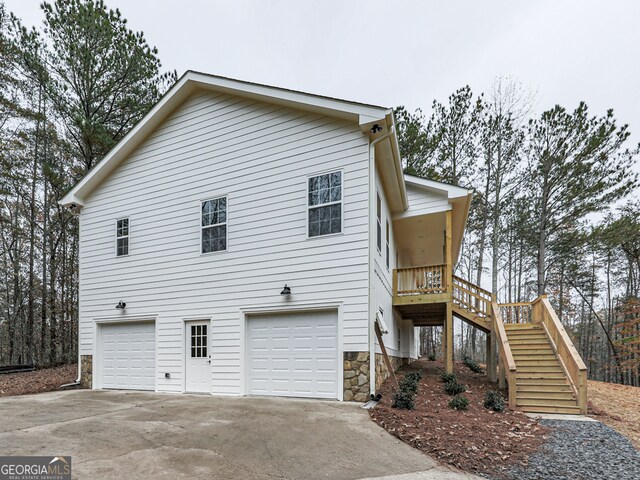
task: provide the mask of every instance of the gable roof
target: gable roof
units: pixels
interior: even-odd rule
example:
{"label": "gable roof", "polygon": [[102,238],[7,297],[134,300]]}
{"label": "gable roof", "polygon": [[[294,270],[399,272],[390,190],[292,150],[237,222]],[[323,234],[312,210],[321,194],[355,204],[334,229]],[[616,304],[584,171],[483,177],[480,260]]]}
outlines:
{"label": "gable roof", "polygon": [[443,182],[427,179],[420,177],[404,174],[404,178],[406,183],[414,186],[421,187],[428,190],[433,190],[445,193],[449,199],[471,196],[473,191],[455,185]]}
{"label": "gable roof", "polygon": [[[365,131],[375,122],[393,120],[393,109],[361,103],[233,79],[189,70],[180,78],[130,131],[72,188],[64,196],[59,203],[71,207],[82,207],[87,196],[190,95],[197,89],[213,90],[279,105],[291,107],[357,122]],[[404,188],[403,180],[399,177],[398,182],[403,184],[400,188]]]}

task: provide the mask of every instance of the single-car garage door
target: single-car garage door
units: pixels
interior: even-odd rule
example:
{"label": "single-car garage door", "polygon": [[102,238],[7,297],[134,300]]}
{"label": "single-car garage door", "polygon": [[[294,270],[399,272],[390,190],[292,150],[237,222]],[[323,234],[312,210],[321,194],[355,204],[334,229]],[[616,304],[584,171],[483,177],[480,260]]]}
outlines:
{"label": "single-car garage door", "polygon": [[247,390],[250,395],[263,395],[338,399],[338,369],[341,364],[338,358],[337,311],[315,311],[282,314],[252,315],[247,317],[247,331],[248,371]]}
{"label": "single-car garage door", "polygon": [[100,326],[100,351],[101,387],[107,389],[155,390],[155,322],[137,322],[125,324],[108,324]]}

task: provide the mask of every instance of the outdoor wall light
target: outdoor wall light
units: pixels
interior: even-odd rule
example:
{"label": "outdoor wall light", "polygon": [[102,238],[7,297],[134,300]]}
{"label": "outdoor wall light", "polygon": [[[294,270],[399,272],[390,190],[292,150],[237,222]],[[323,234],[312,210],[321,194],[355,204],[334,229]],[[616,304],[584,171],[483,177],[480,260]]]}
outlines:
{"label": "outdoor wall light", "polygon": [[374,124],[372,128],[370,130],[371,133],[375,135],[377,133],[382,131],[382,129],[378,124]]}
{"label": "outdoor wall light", "polygon": [[287,284],[285,284],[283,290],[281,291],[281,295],[285,295],[286,296],[291,295],[291,291],[290,287],[287,286]]}
{"label": "outdoor wall light", "polygon": [[119,301],[115,308],[118,309],[124,310],[126,307],[126,303],[122,301]]}

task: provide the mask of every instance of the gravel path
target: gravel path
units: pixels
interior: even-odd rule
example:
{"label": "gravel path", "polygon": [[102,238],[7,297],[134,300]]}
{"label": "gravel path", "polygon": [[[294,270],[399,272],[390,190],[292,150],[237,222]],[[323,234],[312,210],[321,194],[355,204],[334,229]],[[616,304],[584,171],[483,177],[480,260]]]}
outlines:
{"label": "gravel path", "polygon": [[553,429],[549,439],[539,452],[531,456],[527,469],[517,468],[510,471],[507,476],[516,480],[537,480],[542,479],[565,480],[640,480],[640,455],[626,438],[609,427],[599,422],[568,421],[560,420],[541,420],[540,423]]}

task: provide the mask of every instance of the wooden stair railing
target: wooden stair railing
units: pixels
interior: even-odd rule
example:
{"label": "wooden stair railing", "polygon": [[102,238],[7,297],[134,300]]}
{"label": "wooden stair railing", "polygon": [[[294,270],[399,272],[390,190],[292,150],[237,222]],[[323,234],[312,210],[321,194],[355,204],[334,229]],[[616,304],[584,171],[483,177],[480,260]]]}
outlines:
{"label": "wooden stair railing", "polygon": [[435,265],[399,268],[394,271],[394,295],[431,294],[445,293],[447,288],[446,275],[446,264],[439,264]]}
{"label": "wooden stair railing", "polygon": [[491,312],[492,293],[460,277],[452,275],[453,285],[453,303],[462,308],[483,319],[489,319]]}
{"label": "wooden stair railing", "polygon": [[511,324],[528,323],[532,323],[532,306],[533,302],[516,302],[512,303],[505,303],[499,304],[499,307],[504,323]]}
{"label": "wooden stair railing", "polygon": [[542,295],[532,303],[532,317],[533,323],[537,323],[542,325],[548,337],[551,341],[552,347],[556,353],[568,380],[576,396],[581,414],[587,414],[587,368],[552,307],[546,295]]}
{"label": "wooden stair railing", "polygon": [[505,378],[508,386],[508,404],[510,409],[516,409],[516,378],[517,370],[515,361],[512,353],[504,326],[500,309],[496,301],[492,299],[491,304],[491,311],[493,319],[493,329],[495,333],[498,350],[499,360],[499,384],[500,388],[504,388]]}

